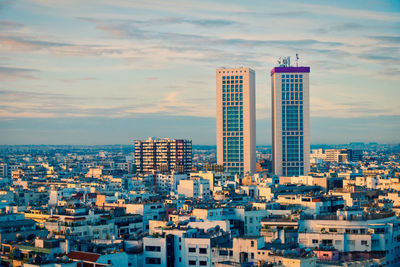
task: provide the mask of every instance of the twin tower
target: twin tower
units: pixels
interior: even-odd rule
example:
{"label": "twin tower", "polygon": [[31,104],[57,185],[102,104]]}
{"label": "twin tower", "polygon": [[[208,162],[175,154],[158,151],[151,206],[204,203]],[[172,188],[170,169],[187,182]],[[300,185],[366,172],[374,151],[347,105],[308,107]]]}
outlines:
{"label": "twin tower", "polygon": [[[309,92],[309,79],[310,67],[295,67],[285,63],[271,69],[272,116],[272,148],[273,170],[274,174],[282,176],[297,176],[307,174],[309,170],[310,139]],[[217,163],[223,166],[225,171],[234,174],[253,174],[256,169],[256,135],[255,131],[256,117],[255,72],[251,68],[216,69],[217,113]]]}

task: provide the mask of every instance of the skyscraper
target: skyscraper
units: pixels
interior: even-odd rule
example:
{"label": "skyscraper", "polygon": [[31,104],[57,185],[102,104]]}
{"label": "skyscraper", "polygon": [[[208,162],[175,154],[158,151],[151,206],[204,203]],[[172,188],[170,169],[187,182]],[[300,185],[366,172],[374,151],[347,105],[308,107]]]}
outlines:
{"label": "skyscraper", "polygon": [[149,138],[146,140],[139,140],[135,142],[135,163],[138,173],[150,173],[155,170],[166,173],[170,173],[174,170],[177,173],[189,173],[192,168],[192,140],[172,139],[155,139]]}
{"label": "skyscraper", "polygon": [[310,67],[294,67],[290,66],[290,59],[284,57],[284,62],[271,70],[272,96],[272,144],[273,170],[276,175],[291,176],[305,175],[309,172],[310,166],[309,153],[310,155],[309,94],[309,77]]}
{"label": "skyscraper", "polygon": [[217,163],[223,166],[225,171],[234,174],[239,174],[254,173],[256,166],[255,143],[255,72],[249,68],[236,68],[230,69],[229,68],[216,69],[217,115]]}

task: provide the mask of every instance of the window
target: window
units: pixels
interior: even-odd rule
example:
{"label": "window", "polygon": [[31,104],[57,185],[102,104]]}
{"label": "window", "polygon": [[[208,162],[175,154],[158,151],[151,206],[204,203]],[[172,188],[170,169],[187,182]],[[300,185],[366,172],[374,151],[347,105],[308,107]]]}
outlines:
{"label": "window", "polygon": [[199,261],[199,265],[202,266],[207,266],[207,261]]}
{"label": "window", "polygon": [[251,253],[251,259],[254,259],[254,253]]}
{"label": "window", "polygon": [[194,260],[189,260],[188,264],[191,265],[196,265],[196,261]]}
{"label": "window", "polygon": [[200,254],[207,254],[207,248],[200,248],[199,251]]}
{"label": "window", "polygon": [[228,255],[228,251],[224,250],[220,250],[219,252],[219,256],[227,256]]}
{"label": "window", "polygon": [[254,241],[251,241],[251,247],[254,247]]}
{"label": "window", "polygon": [[189,252],[194,253],[196,252],[196,248],[190,247],[188,249]]}
{"label": "window", "polygon": [[313,244],[317,244],[318,242],[318,240],[317,239],[313,239],[312,242]]}
{"label": "window", "polygon": [[368,245],[368,244],[367,240],[361,240],[361,245]]}
{"label": "window", "polygon": [[159,251],[157,252],[161,251],[161,247],[159,246],[145,246],[145,250],[148,251]]}
{"label": "window", "polygon": [[145,261],[147,265],[148,264],[161,264],[161,258],[156,258],[146,257]]}

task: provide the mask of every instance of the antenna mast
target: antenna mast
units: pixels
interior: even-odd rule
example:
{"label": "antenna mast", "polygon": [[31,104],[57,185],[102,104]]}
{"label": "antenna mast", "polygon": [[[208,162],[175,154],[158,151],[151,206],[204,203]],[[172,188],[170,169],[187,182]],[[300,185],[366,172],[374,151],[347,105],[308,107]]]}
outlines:
{"label": "antenna mast", "polygon": [[299,57],[298,53],[296,53],[296,67],[298,67],[298,63]]}

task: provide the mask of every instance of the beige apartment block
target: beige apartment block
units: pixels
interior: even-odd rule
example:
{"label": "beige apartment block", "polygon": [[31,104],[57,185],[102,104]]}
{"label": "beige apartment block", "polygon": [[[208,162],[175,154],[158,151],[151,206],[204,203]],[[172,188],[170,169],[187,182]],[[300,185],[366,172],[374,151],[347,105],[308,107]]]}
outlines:
{"label": "beige apartment block", "polygon": [[249,68],[222,68],[216,70],[216,85],[217,127],[217,163],[223,166],[225,171],[234,174],[241,174],[254,173],[256,169],[256,156],[255,147],[256,143],[255,128],[255,71]]}

